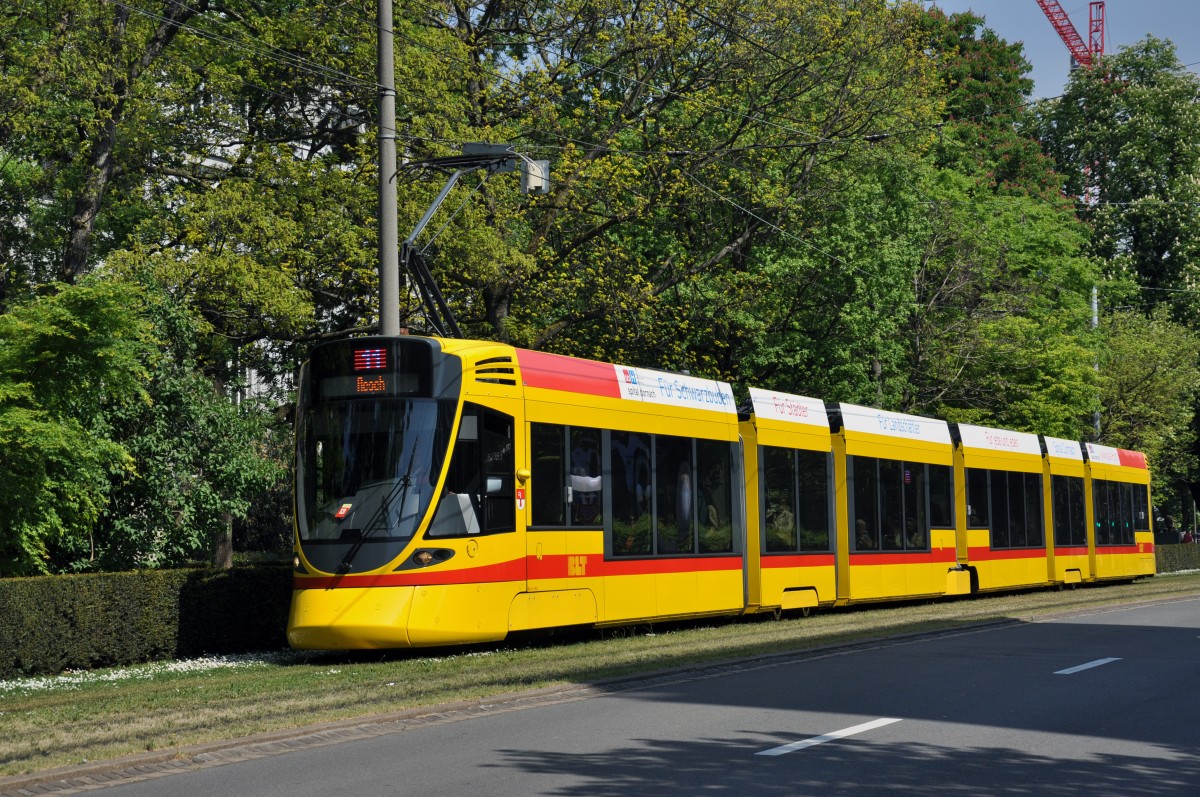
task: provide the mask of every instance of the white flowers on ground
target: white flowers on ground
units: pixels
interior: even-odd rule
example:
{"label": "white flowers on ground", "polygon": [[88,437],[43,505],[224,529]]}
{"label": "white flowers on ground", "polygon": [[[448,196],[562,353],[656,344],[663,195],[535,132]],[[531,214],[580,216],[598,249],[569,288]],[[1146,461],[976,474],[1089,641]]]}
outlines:
{"label": "white flowers on ground", "polygon": [[55,676],[22,678],[0,681],[0,695],[53,689],[70,690],[89,684],[153,678],[162,674],[198,672],[217,669],[227,669],[295,663],[306,659],[306,654],[291,650],[266,653],[212,656],[179,661],[159,662],[123,668],[92,671],[78,671],[70,670]]}

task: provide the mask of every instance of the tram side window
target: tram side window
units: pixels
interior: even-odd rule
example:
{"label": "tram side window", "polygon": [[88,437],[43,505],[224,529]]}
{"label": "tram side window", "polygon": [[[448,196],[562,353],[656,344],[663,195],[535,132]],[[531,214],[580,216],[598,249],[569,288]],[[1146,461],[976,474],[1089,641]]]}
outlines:
{"label": "tram side window", "polygon": [[974,468],[967,468],[966,473],[968,510],[968,528],[989,528],[990,522],[988,471]]}
{"label": "tram side window", "polygon": [[925,551],[930,549],[928,504],[929,498],[929,482],[926,464],[856,456],[852,458],[853,497],[854,550],[907,550]]}
{"label": "tram side window", "polygon": [[1057,475],[1053,475],[1051,486],[1055,545],[1066,547],[1078,547],[1086,545],[1086,523],[1084,499],[1084,486],[1082,478]]}
{"label": "tram side window", "polygon": [[1120,531],[1120,539],[1122,544],[1133,544],[1135,540],[1134,532],[1135,522],[1134,489],[1132,484],[1122,484],[1121,489],[1122,521]]}
{"label": "tram side window", "polygon": [[515,532],[515,502],[514,487],[515,473],[513,421],[511,417],[495,412],[481,409],[479,413],[483,428],[483,438],[481,450],[485,480],[482,498],[485,532]]}
{"label": "tram side window", "polygon": [[614,556],[647,555],[652,552],[652,508],[653,498],[652,437],[648,434],[619,431],[612,431],[610,435],[612,522],[612,552]]}
{"label": "tram side window", "polygon": [[878,488],[877,459],[856,456],[851,458],[852,462],[851,468],[853,481],[853,534],[855,550],[874,550],[880,548],[880,536],[878,522]]}
{"label": "tram side window", "polygon": [[901,463],[896,461],[882,459],[877,460],[879,484],[879,525],[882,532],[882,550],[899,550],[903,548],[902,530],[904,509],[902,495]]}
{"label": "tram side window", "polygon": [[429,537],[454,536],[468,534],[512,532],[515,527],[513,420],[510,416],[468,403],[464,407],[447,474],[446,489],[427,533]]}
{"label": "tram side window", "polygon": [[598,429],[572,427],[569,431],[570,470],[569,497],[571,526],[600,527],[602,523],[603,495],[602,491],[601,434]]}
{"label": "tram side window", "polygon": [[794,450],[765,446],[762,450],[762,474],[764,489],[762,513],[765,538],[764,548],[768,552],[792,552],[798,550],[797,519],[798,504],[796,460]]}
{"label": "tram side window", "polygon": [[953,470],[950,466],[928,465],[929,479],[929,523],[931,528],[954,528],[954,487]]}
{"label": "tram side window", "polygon": [[[990,487],[991,545],[992,549],[1034,547],[1044,545],[1041,485],[1041,478],[1039,474],[995,470],[974,472],[985,474]],[[969,486],[973,483],[969,472]]]}
{"label": "tram side window", "polygon": [[728,553],[733,551],[733,499],[730,481],[731,471],[731,448],[729,442],[697,439],[695,443],[696,475],[699,487],[696,497],[696,509],[699,514],[698,523],[698,548],[701,553]]}
{"label": "tram side window", "polygon": [[768,552],[826,552],[831,551],[829,513],[829,453],[771,447],[763,447],[762,471],[764,482],[763,528],[765,537],[764,549]]}
{"label": "tram side window", "polygon": [[601,432],[596,429],[533,423],[531,427],[532,473],[531,505],[533,525],[540,526],[600,527],[602,523],[603,483],[601,464]]}
{"label": "tram side window", "polygon": [[655,439],[656,509],[655,513],[656,549],[657,553],[690,553],[694,551],[695,511],[691,439],[658,435]]}
{"label": "tram side window", "polygon": [[1008,477],[1008,471],[987,471],[990,490],[991,532],[991,548],[1008,548],[1013,547],[1011,541],[1010,508]]}
{"label": "tram side window", "polygon": [[531,423],[531,487],[530,494],[531,518],[533,526],[559,526],[565,524],[566,466],[566,446],[567,428],[559,425]]}
{"label": "tram side window", "polygon": [[831,525],[829,513],[831,491],[830,472],[830,454],[821,452],[809,451],[797,451],[800,503],[799,522],[800,551],[827,552],[831,550]]}
{"label": "tram side window", "polygon": [[1133,486],[1134,504],[1134,531],[1151,531],[1149,507],[1149,498],[1148,487],[1145,485],[1138,484]]}
{"label": "tram side window", "polygon": [[1102,480],[1093,480],[1093,511],[1095,530],[1095,542],[1099,545],[1109,545],[1113,543],[1112,534],[1112,526],[1110,522],[1109,494],[1108,483]]}
{"label": "tram side window", "polygon": [[1134,530],[1136,511],[1134,507],[1134,485],[1104,480],[1095,480],[1093,493],[1097,544],[1106,545],[1133,545],[1135,541]]}

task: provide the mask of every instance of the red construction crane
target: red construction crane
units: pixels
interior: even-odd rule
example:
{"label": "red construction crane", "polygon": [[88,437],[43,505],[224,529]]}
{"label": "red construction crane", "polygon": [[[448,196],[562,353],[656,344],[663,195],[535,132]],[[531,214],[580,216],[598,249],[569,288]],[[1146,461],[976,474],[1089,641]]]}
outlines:
{"label": "red construction crane", "polygon": [[1104,20],[1105,2],[1099,0],[1089,3],[1089,42],[1085,42],[1057,0],[1037,0],[1039,5],[1070,52],[1072,59],[1072,68],[1078,66],[1091,67],[1099,57],[1104,54]]}

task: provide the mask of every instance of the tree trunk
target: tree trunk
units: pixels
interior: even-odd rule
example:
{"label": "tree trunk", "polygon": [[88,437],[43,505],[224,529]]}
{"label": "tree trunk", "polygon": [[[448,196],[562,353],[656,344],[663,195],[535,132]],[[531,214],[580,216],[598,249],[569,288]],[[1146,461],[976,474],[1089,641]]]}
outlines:
{"label": "tree trunk", "polygon": [[122,4],[116,6],[110,40],[113,52],[113,80],[107,91],[94,96],[92,101],[98,118],[105,120],[98,134],[89,142],[81,141],[80,146],[90,153],[84,169],[85,180],[77,196],[69,226],[67,243],[60,269],[60,280],[71,284],[85,271],[94,236],[96,220],[106,190],[117,170],[114,154],[126,104],[141,74],[155,62],[177,35],[181,25],[208,8],[208,0],[198,0],[190,7],[175,0],[167,0],[158,26],[141,56],[121,72],[119,60],[126,45],[125,36],[130,9]]}
{"label": "tree trunk", "polygon": [[222,513],[223,528],[214,541],[212,563],[214,567],[221,569],[232,569],[233,541],[233,517],[228,513]]}

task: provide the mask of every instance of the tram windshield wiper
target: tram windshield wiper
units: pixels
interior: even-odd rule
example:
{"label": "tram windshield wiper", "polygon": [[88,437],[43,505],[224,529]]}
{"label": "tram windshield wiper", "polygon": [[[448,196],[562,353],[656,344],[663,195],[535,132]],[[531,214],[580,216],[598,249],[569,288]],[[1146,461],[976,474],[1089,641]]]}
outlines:
{"label": "tram windshield wiper", "polygon": [[420,437],[417,434],[414,438],[406,471],[389,491],[363,526],[357,538],[340,562],[338,568],[338,573],[346,573],[350,571],[352,562],[362,548],[363,544],[379,529],[388,529],[390,520],[392,502],[398,492],[400,493],[399,504],[402,513],[412,481],[411,476]]}

